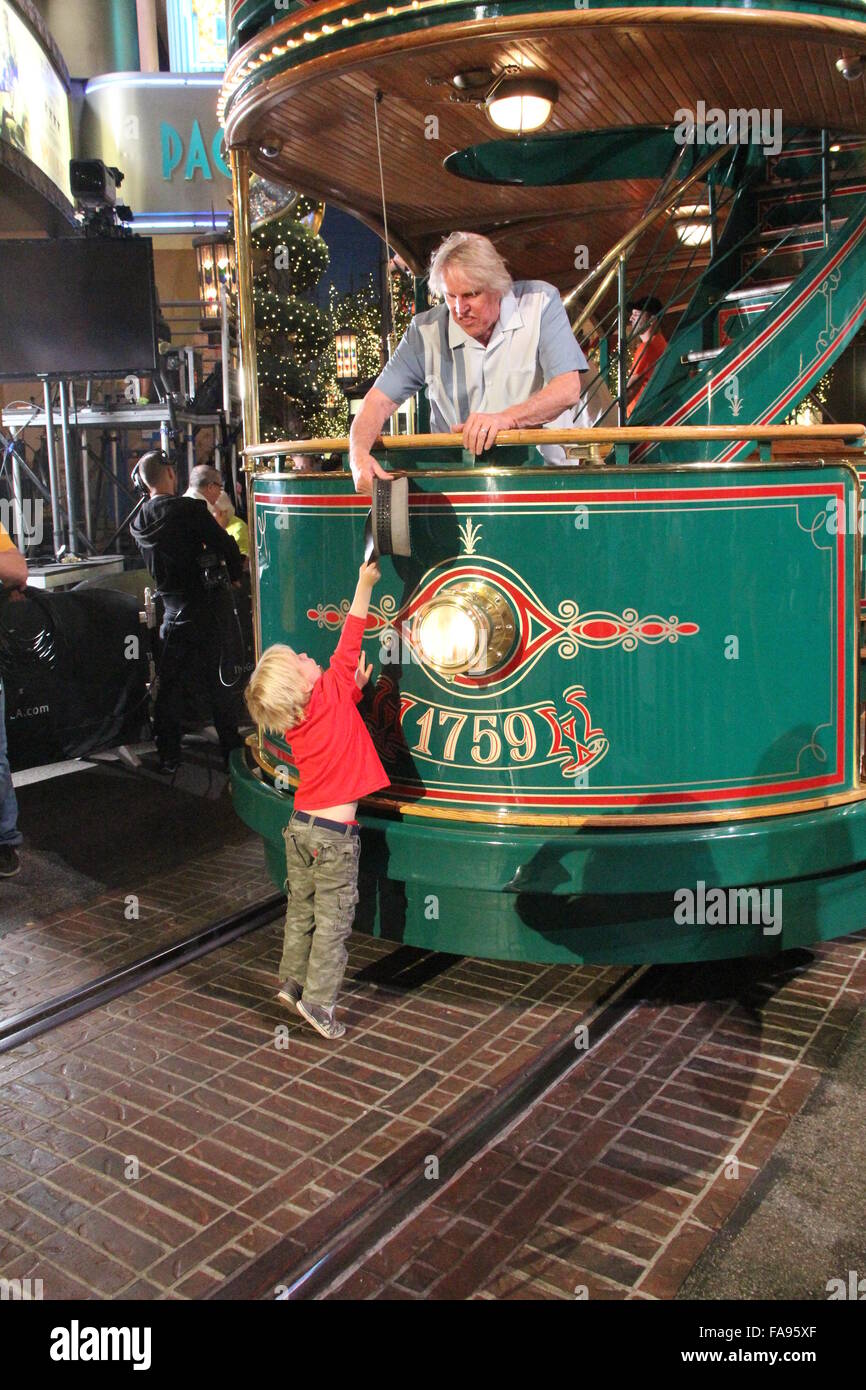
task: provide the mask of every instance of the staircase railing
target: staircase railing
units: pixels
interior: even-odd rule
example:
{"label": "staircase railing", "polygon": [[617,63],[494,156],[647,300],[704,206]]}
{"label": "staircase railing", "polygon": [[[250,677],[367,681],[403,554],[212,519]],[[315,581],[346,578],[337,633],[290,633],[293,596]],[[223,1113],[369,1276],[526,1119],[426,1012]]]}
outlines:
{"label": "staircase railing", "polygon": [[623,256],[627,255],[646,230],[660,217],[668,212],[682,200],[683,194],[703,179],[707,172],[718,164],[730,151],[728,146],[720,146],[697,165],[687,178],[659,200],[653,199],[648,209],[630,231],[624,234],[605,255],[599,263],[569,292],[563,296],[563,303],[567,311],[574,302],[582,299],[592,284],[602,280],[590,299],[571,323],[575,333],[579,331],[617,272],[618,263]]}
{"label": "staircase railing", "polygon": [[[655,227],[655,241],[644,261],[644,267],[636,283],[632,284],[628,293],[634,298],[646,280],[659,281],[682,248],[675,244],[662,260],[657,259],[659,243],[670,226],[669,214],[709,175],[726,159],[730,165],[720,182],[727,184],[740,150],[721,144],[703,158],[684,179],[677,179],[676,174],[689,147],[684,146],[666,174],[660,187],[635,225],[614,244],[598,264],[563,298],[566,309],[583,300],[588,290],[593,291],[579,309],[571,324],[576,334],[590,321],[597,306],[607,293],[614,279],[618,280],[616,306],[593,325],[594,333],[606,340],[615,333],[618,362],[617,398],[602,409],[591,409],[597,422],[622,420],[626,417],[628,356],[633,336],[629,334],[626,318],[626,269],[629,257],[646,233]],[[601,371],[588,383],[583,399],[585,408],[593,406],[593,397],[608,386],[607,362],[600,362]],[[679,277],[675,293],[668,302],[675,302],[683,282],[690,272],[699,248],[695,245]],[[653,285],[647,287],[647,297],[651,296]]]}
{"label": "staircase railing", "polygon": [[[719,297],[708,293],[706,305],[702,304],[697,290],[710,273],[716,281],[723,279],[746,243],[768,230],[766,218],[748,217],[742,234],[717,237],[718,223],[737,201],[752,193],[764,166],[749,160],[747,148],[734,143],[720,145],[698,163],[685,179],[676,179],[677,159],[667,172],[658,191],[634,226],[612,246],[598,264],[563,298],[567,309],[578,306],[571,323],[576,333],[588,325],[601,344],[597,372],[584,391],[585,418],[598,423],[624,421],[627,414],[629,353],[635,339],[626,322],[627,299],[650,297],[684,247],[675,244],[659,256],[659,245],[678,207],[683,208],[698,183],[707,180],[709,215],[698,220],[709,225],[711,259],[690,282],[691,273],[701,248],[697,241],[666,297],[659,318],[676,308],[687,313],[685,318],[692,340],[701,339],[696,345],[706,350],[706,326],[717,318]],[[734,295],[759,273],[764,277],[771,257],[785,250],[798,229],[794,228],[777,240],[770,253],[725,283],[725,295]],[[829,232],[829,137],[825,131],[821,139],[822,215],[825,243]],[[593,396],[609,387],[610,339],[616,338],[617,383],[615,396],[604,409],[593,409]],[[643,258],[638,278],[627,285],[626,271],[643,237],[655,227],[655,241]],[[615,304],[597,320],[592,316],[609,291],[615,278],[618,282]],[[805,132],[799,128],[788,135],[779,157],[791,152]],[[658,406],[676,390],[683,378],[677,373],[666,385]],[[715,356],[717,348],[688,355],[688,365]],[[718,199],[718,189],[727,189],[727,197]],[[728,168],[719,168],[727,157]],[[738,170],[737,160],[747,166]],[[604,406],[602,393],[597,400]]]}

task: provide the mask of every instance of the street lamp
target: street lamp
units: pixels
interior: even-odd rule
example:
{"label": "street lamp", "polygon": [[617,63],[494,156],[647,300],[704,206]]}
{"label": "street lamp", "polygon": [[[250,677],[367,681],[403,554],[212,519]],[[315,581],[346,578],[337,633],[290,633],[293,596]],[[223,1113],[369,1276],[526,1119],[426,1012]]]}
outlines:
{"label": "street lamp", "polygon": [[220,287],[224,285],[232,293],[236,287],[235,253],[233,243],[224,232],[215,231],[194,239],[192,243],[196,256],[199,287],[199,298],[202,308],[201,329],[206,331],[218,328],[220,321]]}
{"label": "street lamp", "polygon": [[335,336],[336,370],[337,377],[340,381],[358,379],[358,365],[357,334],[347,331],[338,331]]}

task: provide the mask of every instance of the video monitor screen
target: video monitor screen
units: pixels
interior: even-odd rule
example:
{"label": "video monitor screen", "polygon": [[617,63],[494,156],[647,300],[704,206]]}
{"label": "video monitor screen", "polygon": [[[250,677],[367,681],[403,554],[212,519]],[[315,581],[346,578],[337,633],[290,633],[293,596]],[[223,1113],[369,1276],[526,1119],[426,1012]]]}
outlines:
{"label": "video monitor screen", "polygon": [[46,240],[0,240],[0,379],[33,379],[39,377],[119,377],[128,373],[153,371],[158,363],[152,242],[146,238],[68,238]]}

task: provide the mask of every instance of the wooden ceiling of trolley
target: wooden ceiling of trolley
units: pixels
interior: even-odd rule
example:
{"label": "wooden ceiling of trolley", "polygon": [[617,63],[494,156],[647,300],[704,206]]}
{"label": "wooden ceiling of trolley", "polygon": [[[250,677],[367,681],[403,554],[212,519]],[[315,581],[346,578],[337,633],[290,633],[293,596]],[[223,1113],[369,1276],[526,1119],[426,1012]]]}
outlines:
{"label": "wooden ceiling of trolley", "polygon": [[[482,231],[495,239],[515,274],[552,280],[564,289],[575,282],[574,246],[586,244],[591,266],[634,224],[657,185],[647,179],[532,188],[494,185],[460,179],[444,169],[442,160],[451,152],[498,137],[482,109],[449,101],[449,87],[428,83],[468,69],[516,65],[557,82],[560,94],[546,132],[591,130],[636,124],[672,125],[678,108],[779,108],[785,125],[861,133],[866,131],[866,80],[847,82],[834,67],[845,47],[843,27],[814,16],[640,7],[594,12],[589,8],[448,24],[395,37],[357,41],[341,52],[309,58],[270,76],[268,61],[255,74],[263,79],[229,103],[226,127],[229,144],[247,144],[256,171],[351,211],[381,234],[382,222],[374,109],[376,91],[384,94],[378,108],[390,239],[417,271],[440,238],[456,228]],[[269,55],[282,37],[297,33],[298,14],[267,30],[235,56],[227,74],[227,91],[251,54]],[[302,11],[307,26],[335,9],[331,0]],[[438,117],[438,139],[427,138],[426,117]]]}

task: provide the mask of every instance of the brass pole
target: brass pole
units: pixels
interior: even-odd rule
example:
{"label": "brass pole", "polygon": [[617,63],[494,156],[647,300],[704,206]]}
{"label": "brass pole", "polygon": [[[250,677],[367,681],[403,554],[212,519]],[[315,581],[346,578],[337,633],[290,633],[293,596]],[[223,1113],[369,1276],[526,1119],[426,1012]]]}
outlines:
{"label": "brass pole", "polygon": [[[617,269],[617,324],[618,340],[617,349],[618,367],[617,392],[619,404],[618,409],[619,424],[624,427],[628,417],[628,312],[626,275],[627,271],[627,259],[625,255],[619,258]],[[616,461],[620,461],[619,452]]]}
{"label": "brass pole", "polygon": [[242,373],[242,414],[245,445],[249,447],[259,444],[259,409],[256,358],[252,263],[251,234],[249,211],[249,157],[246,149],[238,148],[230,152],[232,175],[238,287],[240,353]]}
{"label": "brass pole", "polygon": [[[237,272],[242,421],[245,447],[254,447],[260,443],[258,390],[253,291],[251,234],[249,210],[249,155],[244,148],[230,150],[232,178]],[[251,537],[250,573],[251,609],[254,642],[254,655],[257,662],[261,654],[261,645],[257,532],[253,486],[256,463],[247,463],[245,469],[248,523]],[[256,737],[261,747],[261,730]]]}

